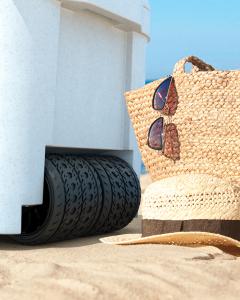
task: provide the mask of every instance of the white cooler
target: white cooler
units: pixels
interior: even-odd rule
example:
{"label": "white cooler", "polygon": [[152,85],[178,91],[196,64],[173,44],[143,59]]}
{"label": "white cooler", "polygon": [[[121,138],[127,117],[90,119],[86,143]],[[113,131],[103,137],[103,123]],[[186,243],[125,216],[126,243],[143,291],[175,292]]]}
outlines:
{"label": "white cooler", "polygon": [[0,234],[17,234],[21,232],[21,218],[22,206],[41,204],[42,200],[45,156],[47,152],[55,151],[66,152],[88,152],[111,153],[128,161],[139,175],[141,160],[127,112],[123,94],[127,90],[136,88],[144,84],[145,76],[145,47],[149,37],[149,8],[146,0],[61,0],[3,0],[0,5],[0,158],[1,162],[0,175]]}

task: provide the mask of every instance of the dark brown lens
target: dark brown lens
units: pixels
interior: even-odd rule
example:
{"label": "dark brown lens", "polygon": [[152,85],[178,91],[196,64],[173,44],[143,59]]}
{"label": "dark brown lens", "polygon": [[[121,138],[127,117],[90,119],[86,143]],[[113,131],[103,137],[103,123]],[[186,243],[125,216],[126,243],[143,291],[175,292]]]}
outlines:
{"label": "dark brown lens", "polygon": [[176,125],[173,123],[168,123],[170,124],[166,124],[164,130],[164,147],[163,154],[167,157],[175,161],[180,159],[180,144],[178,132]]}
{"label": "dark brown lens", "polygon": [[166,103],[167,99],[167,97],[169,89],[171,83],[172,77],[169,77],[161,83],[156,90],[154,94],[153,103],[153,108],[156,110],[162,110],[164,107]]}
{"label": "dark brown lens", "polygon": [[169,115],[174,115],[177,109],[178,103],[178,96],[175,84],[174,78],[172,78],[172,80],[170,84],[169,89],[165,106],[163,110],[163,113]]}
{"label": "dark brown lens", "polygon": [[159,118],[153,122],[149,130],[148,140],[148,144],[150,148],[157,150],[162,150],[163,148],[163,137],[164,121],[162,117]]}

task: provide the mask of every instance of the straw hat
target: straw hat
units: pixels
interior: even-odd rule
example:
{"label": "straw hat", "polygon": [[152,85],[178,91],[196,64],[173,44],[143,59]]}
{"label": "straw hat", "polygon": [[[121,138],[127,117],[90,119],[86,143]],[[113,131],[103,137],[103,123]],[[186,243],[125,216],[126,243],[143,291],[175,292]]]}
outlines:
{"label": "straw hat", "polygon": [[142,235],[121,235],[109,237],[101,239],[103,243],[124,245],[152,243],[186,245],[193,246],[204,245],[240,247],[240,186],[219,178],[205,174],[185,174],[156,181],[147,187],[143,197],[142,212]]}

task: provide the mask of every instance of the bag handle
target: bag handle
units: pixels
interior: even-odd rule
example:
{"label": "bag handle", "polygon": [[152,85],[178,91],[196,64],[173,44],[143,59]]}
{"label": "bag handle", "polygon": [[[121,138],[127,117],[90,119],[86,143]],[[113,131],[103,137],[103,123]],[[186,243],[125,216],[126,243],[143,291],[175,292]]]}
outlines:
{"label": "bag handle", "polygon": [[213,71],[215,70],[214,67],[206,63],[197,57],[193,56],[188,56],[178,61],[175,65],[173,73],[184,74],[185,72],[185,64],[187,63],[191,63],[193,66],[193,72],[202,71]]}

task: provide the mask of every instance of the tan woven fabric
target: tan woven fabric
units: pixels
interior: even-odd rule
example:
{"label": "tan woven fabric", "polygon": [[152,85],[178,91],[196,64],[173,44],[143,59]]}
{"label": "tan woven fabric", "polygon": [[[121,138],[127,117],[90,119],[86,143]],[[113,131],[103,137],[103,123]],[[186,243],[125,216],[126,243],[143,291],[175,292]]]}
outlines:
{"label": "tan woven fabric", "polygon": [[[175,162],[162,155],[161,153],[148,147],[147,142],[148,130],[153,121],[162,114],[152,109],[152,99],[155,90],[164,79],[161,79],[147,85],[140,89],[125,93],[129,112],[137,138],[143,160],[153,180],[164,178],[171,176],[188,173],[209,174],[215,176],[220,177],[240,183],[240,91],[239,87],[240,81],[240,71],[217,71],[211,66],[203,62],[195,57],[191,56],[180,61],[176,64],[173,75],[179,98],[179,103],[176,113],[172,118],[172,122],[177,125],[181,145],[180,154],[180,160]],[[191,73],[184,73],[184,66],[186,62],[190,62],[196,66]]]}
{"label": "tan woven fabric", "polygon": [[143,237],[139,234],[129,234],[113,236],[100,239],[101,242],[108,244],[122,245],[153,244],[166,244],[188,246],[195,246],[208,245],[220,247],[240,247],[240,242],[231,238],[216,234],[204,232],[179,232],[177,233],[171,233],[165,234],[146,237]]}
{"label": "tan woven fabric", "polygon": [[203,174],[185,174],[168,178],[157,181],[148,186],[143,196],[142,213],[143,219],[162,220],[180,220],[203,219],[232,220],[240,220],[240,186],[212,176]]}

